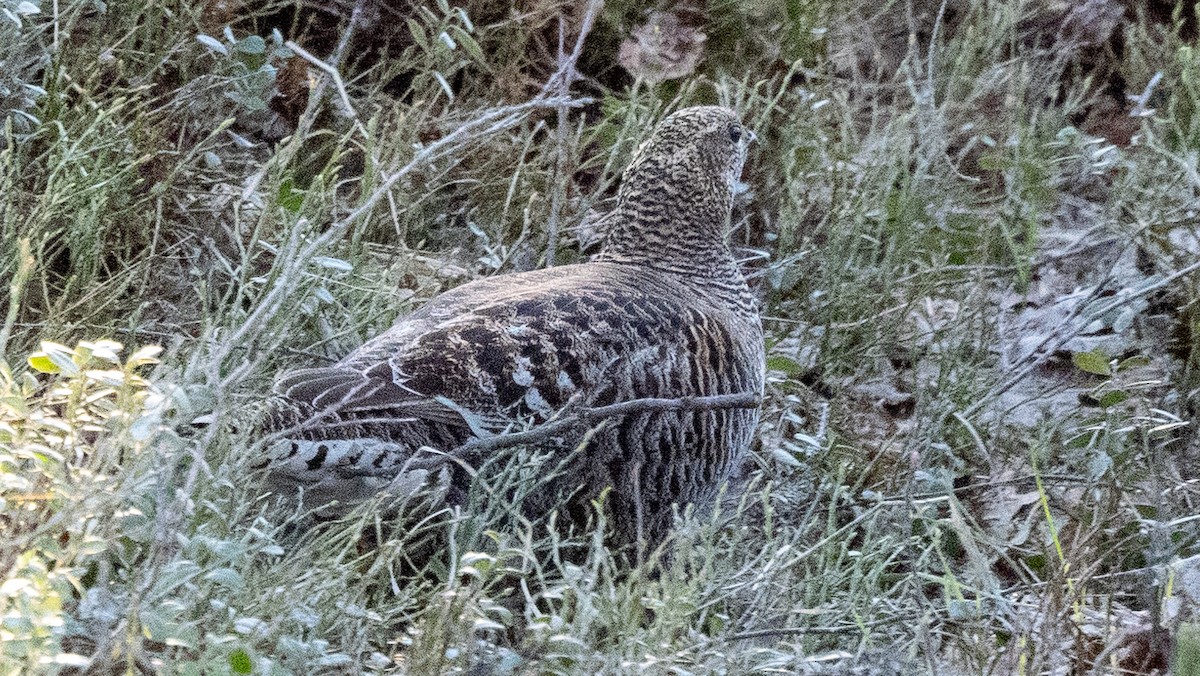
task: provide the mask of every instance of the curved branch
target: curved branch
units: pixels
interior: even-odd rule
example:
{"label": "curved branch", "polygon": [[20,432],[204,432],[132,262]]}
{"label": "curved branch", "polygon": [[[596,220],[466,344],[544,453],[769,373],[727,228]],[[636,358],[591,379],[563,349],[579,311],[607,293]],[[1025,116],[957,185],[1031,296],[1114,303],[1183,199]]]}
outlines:
{"label": "curved branch", "polygon": [[603,424],[618,416],[638,413],[676,411],[694,411],[757,408],[762,400],[758,393],[745,392],[732,394],[674,398],[641,398],[598,407],[583,409],[525,431],[502,434],[473,439],[448,452],[435,452],[432,457],[425,459],[412,458],[401,469],[391,468],[385,470],[345,468],[346,473],[361,476],[391,476],[411,470],[432,468],[441,465],[448,459],[460,459],[475,453],[493,451],[516,446],[543,442],[577,426]]}

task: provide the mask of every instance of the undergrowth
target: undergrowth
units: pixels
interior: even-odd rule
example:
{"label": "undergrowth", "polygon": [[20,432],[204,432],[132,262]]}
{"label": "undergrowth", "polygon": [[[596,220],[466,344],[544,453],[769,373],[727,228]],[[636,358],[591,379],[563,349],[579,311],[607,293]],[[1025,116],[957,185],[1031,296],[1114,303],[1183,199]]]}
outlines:
{"label": "undergrowth", "polygon": [[[1171,635],[1193,631],[1199,592],[1193,419],[1200,404],[1197,340],[1197,54],[1180,13],[1165,22],[1133,9],[1116,25],[1120,43],[1040,27],[1047,12],[1016,0],[888,3],[781,2],[656,5],[709,32],[707,57],[686,77],[660,81],[617,66],[620,43],[649,16],[643,3],[609,2],[596,16],[575,71],[564,68],[586,8],[543,0],[511,13],[484,1],[411,3],[337,15],[304,3],[0,2],[0,279],[8,280],[0,352],[0,667],[2,673],[1067,673],[1166,669]],[[587,258],[624,166],[664,112],[700,102],[734,106],[758,136],[730,233],[763,300],[771,370],[758,443],[742,474],[713,509],[684,513],[668,544],[632,568],[605,549],[599,532],[564,543],[552,524],[522,522],[501,500],[431,513],[422,501],[367,505],[321,526],[264,496],[246,416],[280,369],[335,360],[435,294],[469,279]],[[521,451],[497,468],[495,495],[533,490],[537,463]],[[1117,77],[1139,99],[1103,116],[1105,78]],[[557,72],[571,88],[545,87]]]}

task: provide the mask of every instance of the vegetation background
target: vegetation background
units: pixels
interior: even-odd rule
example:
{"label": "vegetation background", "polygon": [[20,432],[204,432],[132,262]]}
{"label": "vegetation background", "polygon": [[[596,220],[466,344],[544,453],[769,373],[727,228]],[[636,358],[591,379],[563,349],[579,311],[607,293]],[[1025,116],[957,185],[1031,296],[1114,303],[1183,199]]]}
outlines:
{"label": "vegetation background", "polygon": [[[8,291],[0,334],[0,673],[242,674],[822,673],[1061,674],[1200,673],[1200,474],[1195,419],[1200,400],[1200,228],[1200,55],[1191,5],[1144,0],[864,0],[492,1],[0,0],[0,277]],[[585,558],[564,561],[553,534],[508,515],[504,500],[483,500],[464,512],[365,509],[312,530],[262,497],[248,416],[278,370],[338,358],[432,295],[469,279],[586,258],[625,164],[662,114],[698,102],[734,106],[758,135],[731,230],[765,304],[770,376],[759,443],[714,513],[683,515],[668,555],[622,572],[597,542]],[[519,451],[484,490],[535,490]],[[189,422],[210,411],[218,424],[196,431]]]}

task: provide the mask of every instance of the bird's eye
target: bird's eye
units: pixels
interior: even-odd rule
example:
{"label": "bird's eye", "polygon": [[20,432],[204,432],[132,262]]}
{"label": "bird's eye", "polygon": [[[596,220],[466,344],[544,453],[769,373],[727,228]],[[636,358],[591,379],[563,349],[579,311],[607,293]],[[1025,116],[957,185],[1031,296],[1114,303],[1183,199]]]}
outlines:
{"label": "bird's eye", "polygon": [[738,143],[742,137],[742,132],[740,128],[736,126],[729,127],[729,135],[732,142]]}

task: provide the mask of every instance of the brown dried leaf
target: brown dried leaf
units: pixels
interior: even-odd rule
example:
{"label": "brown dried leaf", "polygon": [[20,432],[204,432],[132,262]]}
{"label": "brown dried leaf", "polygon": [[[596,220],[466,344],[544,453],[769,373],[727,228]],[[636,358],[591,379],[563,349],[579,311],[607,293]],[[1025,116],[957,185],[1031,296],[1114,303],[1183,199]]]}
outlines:
{"label": "brown dried leaf", "polygon": [[620,65],[636,77],[654,83],[685,77],[694,71],[700,60],[707,37],[702,31],[684,24],[676,14],[669,12],[651,12],[647,23],[635,29],[629,37],[620,46],[618,57]]}
{"label": "brown dried leaf", "polygon": [[1094,45],[1106,42],[1118,27],[1123,19],[1126,9],[1123,4],[1114,0],[1086,0],[1081,3],[1075,4],[1065,16],[1059,29],[1060,38],[1076,41],[1081,45]]}

